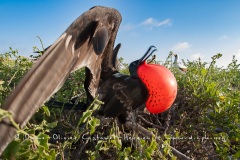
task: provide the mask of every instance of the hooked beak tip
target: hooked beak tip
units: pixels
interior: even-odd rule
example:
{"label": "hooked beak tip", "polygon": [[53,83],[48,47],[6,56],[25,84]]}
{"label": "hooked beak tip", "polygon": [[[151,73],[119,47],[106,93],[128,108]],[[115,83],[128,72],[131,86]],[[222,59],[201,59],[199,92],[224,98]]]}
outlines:
{"label": "hooked beak tip", "polygon": [[156,51],[157,51],[156,47],[154,46],[150,46],[149,48],[142,58],[140,58],[137,65],[139,66],[139,65],[143,63]]}

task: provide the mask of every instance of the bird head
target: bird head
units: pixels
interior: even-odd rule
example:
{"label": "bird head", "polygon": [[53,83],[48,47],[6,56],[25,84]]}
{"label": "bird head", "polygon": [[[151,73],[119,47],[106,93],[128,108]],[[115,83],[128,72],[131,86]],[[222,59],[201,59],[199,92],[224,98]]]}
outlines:
{"label": "bird head", "polygon": [[174,57],[178,57],[178,55],[177,54],[173,54]]}
{"label": "bird head", "polygon": [[175,78],[171,71],[165,67],[159,64],[155,64],[147,63],[146,61],[152,54],[157,49],[153,46],[151,46],[143,56],[143,57],[138,60],[131,63],[129,67],[130,73],[131,75],[135,75],[140,79],[142,83],[146,88],[148,92],[148,97],[145,103],[146,108],[147,108],[150,113],[157,114],[166,111],[173,103],[176,97],[177,93],[177,83]]}
{"label": "bird head", "polygon": [[156,47],[154,46],[150,46],[146,53],[138,60],[134,61],[131,63],[130,62],[129,71],[132,76],[137,76],[137,71],[138,67],[145,63],[148,58],[156,51],[157,51]]}

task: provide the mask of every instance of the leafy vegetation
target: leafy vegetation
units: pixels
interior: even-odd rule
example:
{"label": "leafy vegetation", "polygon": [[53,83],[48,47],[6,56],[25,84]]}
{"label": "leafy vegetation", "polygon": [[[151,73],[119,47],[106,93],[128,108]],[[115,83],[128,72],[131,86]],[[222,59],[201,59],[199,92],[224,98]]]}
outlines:
{"label": "leafy vegetation", "polygon": [[[116,119],[106,118],[94,114],[102,102],[95,100],[93,104],[84,112],[80,110],[67,110],[62,107],[56,108],[50,107],[47,103],[40,108],[23,130],[16,125],[18,129],[18,133],[13,141],[9,145],[0,159],[44,159],[48,160],[55,159],[166,159],[175,159],[179,158],[179,152],[183,153],[183,159],[189,157],[197,159],[235,159],[240,158],[240,124],[239,120],[240,114],[240,69],[237,61],[234,56],[227,68],[219,68],[215,65],[217,60],[221,58],[221,54],[214,55],[210,64],[200,61],[188,61],[184,64],[189,68],[186,74],[179,74],[176,69],[172,67],[172,55],[171,51],[164,64],[167,67],[174,73],[178,83],[178,93],[177,98],[171,108],[167,111],[158,115],[149,114],[141,110],[137,111],[136,123],[128,123],[122,126]],[[0,104],[2,107],[7,97],[33,63],[30,59],[18,55],[18,51],[10,48],[9,52],[0,55]],[[54,95],[52,99],[55,101],[65,103],[72,103],[72,97],[80,97],[74,102],[84,102],[86,98],[85,92],[83,87],[85,75],[84,69],[70,75],[67,81],[59,92]],[[128,66],[121,57],[120,60],[121,73],[128,73]],[[0,122],[3,117],[11,117],[11,113],[0,110]],[[161,63],[157,61],[153,63]]]}

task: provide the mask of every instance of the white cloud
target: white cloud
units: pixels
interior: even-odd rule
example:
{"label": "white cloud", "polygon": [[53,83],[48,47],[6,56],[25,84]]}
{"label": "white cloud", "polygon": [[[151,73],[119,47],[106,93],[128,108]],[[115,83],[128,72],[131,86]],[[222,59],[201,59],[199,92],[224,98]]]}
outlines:
{"label": "white cloud", "polygon": [[224,40],[228,39],[228,36],[224,35],[222,35],[222,36],[217,39],[220,40]]}
{"label": "white cloud", "polygon": [[216,65],[219,67],[227,68],[227,66],[231,63],[232,59],[232,55],[230,54],[223,54],[221,58],[216,61]]}
{"label": "white cloud", "polygon": [[129,23],[123,26],[123,30],[128,31],[133,29],[137,27],[132,24]]}
{"label": "white cloud", "polygon": [[232,61],[233,56],[234,54],[236,61],[237,59],[239,64],[240,60],[240,49],[236,50],[230,51],[227,51],[223,52],[222,57],[216,61],[218,62],[216,63],[218,67],[222,67],[227,68],[227,67]]}
{"label": "white cloud", "polygon": [[156,27],[167,26],[171,26],[171,24],[172,20],[170,19],[166,19],[162,21],[160,21],[156,19],[149,17],[151,18],[149,18],[142,22],[138,24],[134,24],[128,23],[122,26],[122,29],[126,31],[132,30],[137,28],[140,27],[144,27],[142,26],[150,28]]}
{"label": "white cloud", "polygon": [[141,24],[144,25],[152,25],[154,22],[153,18],[148,18],[148,19],[142,22]]}
{"label": "white cloud", "polygon": [[170,49],[173,51],[182,51],[187,49],[191,47],[191,45],[187,42],[180,42],[176,44]]}
{"label": "white cloud", "polygon": [[240,61],[240,49],[239,49],[236,55],[236,59]]}
{"label": "white cloud", "polygon": [[198,60],[199,58],[202,59],[206,56],[201,54],[202,53],[196,53],[198,54],[193,54],[190,56],[190,60]]}
{"label": "white cloud", "polygon": [[142,25],[150,27],[156,27],[165,26],[163,25],[171,26],[171,19],[166,19],[162,21],[160,21],[151,17],[147,19],[141,23],[139,24]]}

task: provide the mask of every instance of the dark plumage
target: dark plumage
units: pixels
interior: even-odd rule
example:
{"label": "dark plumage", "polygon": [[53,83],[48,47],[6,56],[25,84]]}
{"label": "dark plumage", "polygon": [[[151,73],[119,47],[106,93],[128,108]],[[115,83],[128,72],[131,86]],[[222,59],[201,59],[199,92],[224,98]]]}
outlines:
{"label": "dark plumage", "polygon": [[[2,108],[12,113],[13,119],[22,129],[39,107],[57,91],[59,90],[71,72],[73,72],[83,67],[86,67],[87,79],[85,87],[88,92],[89,97],[95,98],[97,92],[101,71],[102,61],[104,58],[106,64],[113,58],[107,55],[112,53],[116,36],[121,20],[121,14],[116,10],[111,8],[101,7],[93,7],[75,20],[61,36],[57,39],[55,43],[50,46],[38,60],[23,78],[16,88],[11,94]],[[8,144],[13,138],[16,133],[16,129],[11,124],[10,120],[6,118],[0,122],[0,155]]]}
{"label": "dark plumage", "polygon": [[[98,99],[104,102],[99,111],[99,114],[109,117],[118,117],[123,123],[126,119],[127,113],[141,106],[148,100],[152,101],[151,97],[156,96],[154,92],[150,93],[138,75],[139,68],[148,66],[148,68],[154,66],[146,64],[146,61],[152,54],[156,50],[154,46],[151,46],[142,58],[131,63],[129,67],[130,75],[125,75],[118,72],[117,65],[117,54],[121,44],[118,45],[113,49],[116,36],[121,20],[121,15],[117,10],[104,7],[94,7],[84,13],[72,23],[66,31],[59,37],[55,43],[48,48],[25,76],[7,100],[2,108],[13,113],[13,119],[22,129],[39,107],[50,98],[53,94],[59,90],[71,72],[73,72],[83,67],[86,67],[85,72],[86,74],[84,86],[87,94],[87,103],[85,107],[92,103],[93,99],[98,95]],[[8,144],[13,138],[16,133],[16,128],[12,127],[10,120],[6,118],[0,122],[0,155]],[[156,75],[156,69],[151,71],[152,75]],[[152,82],[159,81],[157,76]],[[149,73],[145,73],[143,76],[147,77]]]}
{"label": "dark plumage", "polygon": [[103,101],[105,104],[103,108],[102,109],[103,114],[107,116],[114,117],[118,115],[122,110],[126,110],[127,108],[131,107],[131,109],[135,109],[142,105],[146,100],[148,95],[147,88],[142,83],[139,78],[132,76],[124,75],[118,72],[114,72],[110,73],[103,73],[103,75],[101,81],[101,85],[99,89],[99,99]]}
{"label": "dark plumage", "polygon": [[99,113],[108,117],[119,117],[124,123],[126,116],[126,112],[134,110],[143,105],[146,101],[148,97],[148,90],[139,77],[138,78],[137,72],[138,66],[139,66],[157,49],[155,49],[150,52],[153,47],[152,45],[142,58],[131,63],[129,67],[130,75],[125,75],[118,72],[115,65],[117,60],[115,57],[117,57],[117,51],[113,52],[113,56],[112,63],[106,66],[102,66],[103,70],[102,69],[101,75],[98,94],[99,94],[99,99],[105,103],[101,107]]}

